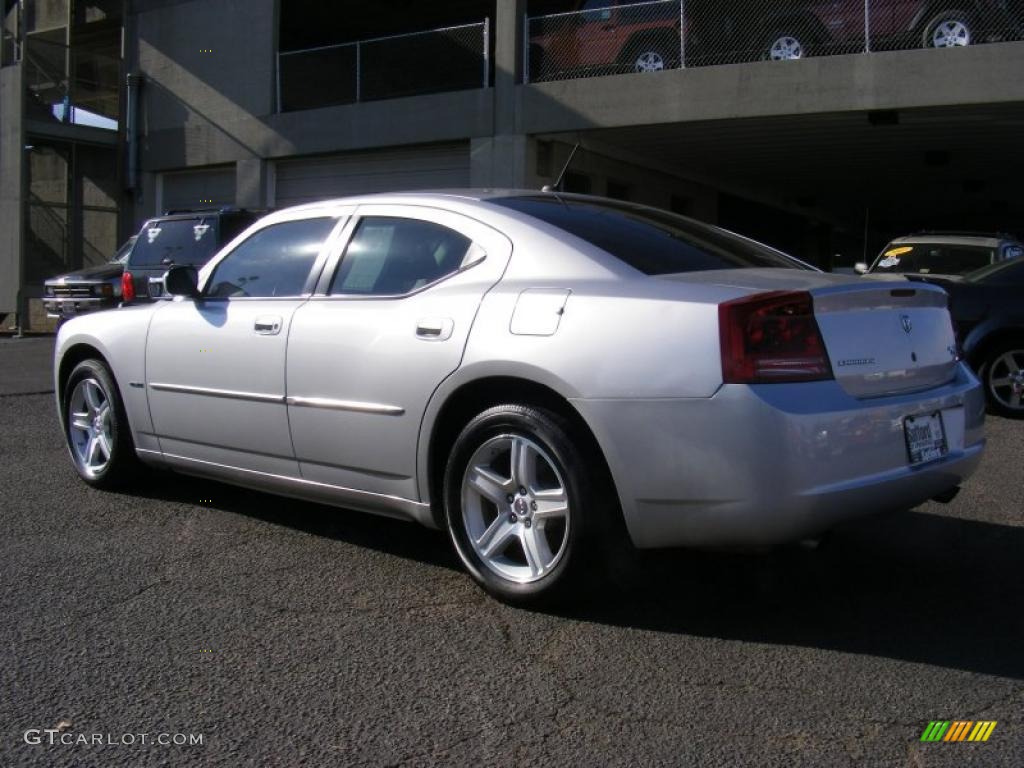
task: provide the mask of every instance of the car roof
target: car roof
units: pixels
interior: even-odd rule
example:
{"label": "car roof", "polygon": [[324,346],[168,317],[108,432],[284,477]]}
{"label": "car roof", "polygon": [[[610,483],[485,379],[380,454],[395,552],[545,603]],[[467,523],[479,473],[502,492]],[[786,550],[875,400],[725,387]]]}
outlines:
{"label": "car roof", "polygon": [[1013,239],[998,235],[967,235],[934,233],[936,234],[921,233],[892,239],[890,246],[904,244],[912,245],[917,244],[941,244],[996,248],[1003,242],[1014,242]]}

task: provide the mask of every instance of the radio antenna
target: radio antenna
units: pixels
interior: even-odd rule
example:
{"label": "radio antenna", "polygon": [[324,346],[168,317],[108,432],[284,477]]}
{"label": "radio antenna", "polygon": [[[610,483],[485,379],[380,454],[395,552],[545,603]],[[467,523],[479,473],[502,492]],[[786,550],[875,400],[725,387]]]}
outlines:
{"label": "radio antenna", "polygon": [[578,141],[573,148],[554,185],[545,185],[542,189],[543,192],[548,193],[556,191],[561,191],[561,187],[564,177],[570,166],[580,146]]}

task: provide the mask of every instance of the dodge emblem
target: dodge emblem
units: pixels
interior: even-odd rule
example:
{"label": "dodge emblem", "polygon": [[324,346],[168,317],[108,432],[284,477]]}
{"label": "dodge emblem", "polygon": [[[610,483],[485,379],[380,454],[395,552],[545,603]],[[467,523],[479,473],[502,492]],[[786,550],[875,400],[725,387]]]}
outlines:
{"label": "dodge emblem", "polygon": [[911,320],[909,316],[905,314],[902,314],[900,320],[905,333],[910,334],[913,328]]}

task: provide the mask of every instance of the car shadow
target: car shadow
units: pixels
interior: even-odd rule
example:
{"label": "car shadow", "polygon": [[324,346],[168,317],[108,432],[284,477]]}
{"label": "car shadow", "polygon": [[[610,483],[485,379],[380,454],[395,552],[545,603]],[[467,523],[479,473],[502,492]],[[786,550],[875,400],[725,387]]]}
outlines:
{"label": "car shadow", "polygon": [[[547,612],[575,620],[653,631],[761,643],[793,645],[877,656],[1024,680],[1024,620],[1017,606],[1024,605],[1024,581],[1020,578],[1021,554],[1024,550],[1024,528],[914,511],[858,520],[833,531],[818,549],[782,548],[767,554],[712,553],[675,550],[640,553],[611,590],[599,587],[579,601]],[[409,523],[294,501],[198,479],[182,484],[172,475],[159,475],[140,495],[172,502],[194,502],[197,494],[216,499],[213,508],[453,571],[461,567],[443,534]]]}

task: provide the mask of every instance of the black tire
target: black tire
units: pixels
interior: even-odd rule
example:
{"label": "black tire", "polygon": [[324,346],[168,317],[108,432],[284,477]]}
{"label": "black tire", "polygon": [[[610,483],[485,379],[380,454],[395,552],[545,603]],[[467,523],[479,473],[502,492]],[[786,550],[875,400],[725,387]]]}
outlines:
{"label": "black tire", "polygon": [[[490,594],[504,601],[517,604],[551,604],[576,595],[583,584],[592,584],[606,572],[603,546],[612,516],[618,509],[617,497],[596,466],[603,466],[603,462],[588,462],[587,442],[577,438],[570,422],[557,414],[544,409],[516,404],[506,404],[490,408],[470,421],[456,440],[449,457],[444,478],[445,524],[457,553],[474,580]],[[550,571],[535,580],[524,583],[502,575],[479,555],[471,541],[463,506],[464,483],[472,458],[489,443],[517,438],[527,441],[542,449],[544,457],[560,476],[567,500],[568,511],[557,558]],[[494,508],[498,515],[490,520],[515,517],[517,504]],[[509,547],[525,554],[525,545],[512,536]],[[515,479],[511,469],[508,478]],[[547,531],[538,525],[537,531]]]}
{"label": "black tire", "polygon": [[935,42],[936,31],[944,24],[961,24],[967,32],[967,39],[966,46],[974,43],[976,30],[972,19],[969,14],[961,10],[953,8],[936,13],[925,26],[922,37],[922,47],[927,48],[950,47],[952,46],[938,46]]}
{"label": "black tire", "polygon": [[983,384],[989,412],[1010,418],[1019,419],[1024,418],[1024,398],[1017,398],[1019,403],[1018,407],[1013,407],[1014,386],[996,384],[1013,376],[1002,361],[1009,354],[1024,371],[1024,338],[1001,342],[990,350],[979,370],[979,375]]}
{"label": "black tire", "polygon": [[[62,422],[65,440],[75,469],[84,481],[94,487],[107,490],[124,487],[137,476],[142,466],[137,457],[124,405],[114,378],[104,363],[97,359],[86,359],[78,364],[72,371],[63,387]],[[93,470],[86,466],[76,449],[72,418],[73,398],[79,383],[90,380],[98,384],[109,407],[109,413],[106,417],[109,421],[109,455],[103,467]]]}

